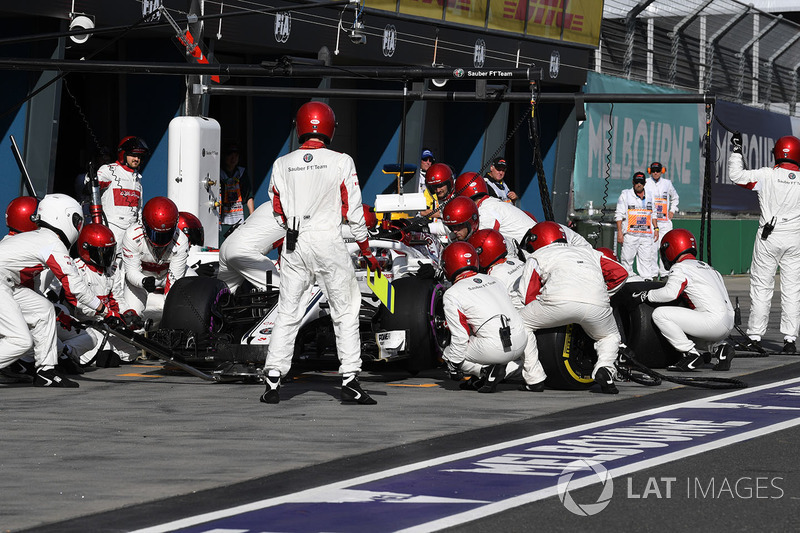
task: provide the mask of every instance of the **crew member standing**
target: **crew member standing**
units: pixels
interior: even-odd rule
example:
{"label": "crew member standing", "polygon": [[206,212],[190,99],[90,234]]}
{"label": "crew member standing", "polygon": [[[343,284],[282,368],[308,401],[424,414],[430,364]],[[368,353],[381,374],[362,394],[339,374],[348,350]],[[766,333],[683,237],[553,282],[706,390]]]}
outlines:
{"label": "crew member standing", "polygon": [[[653,210],[658,231],[657,245],[655,247],[655,255],[658,256],[657,251],[660,247],[663,236],[673,229],[672,219],[678,210],[679,196],[673,185],[672,181],[663,177],[667,170],[658,162],[653,162],[648,169],[650,177],[647,181],[647,187],[653,200]],[[658,275],[662,277],[666,276],[669,268],[660,261],[660,257],[656,257],[658,264]]]}
{"label": "crew member standing", "polygon": [[110,228],[114,233],[117,246],[118,265],[121,260],[121,249],[124,236],[127,229],[139,221],[142,207],[142,177],[140,170],[145,158],[149,153],[149,148],[142,138],[131,136],[127,136],[120,141],[117,151],[117,161],[100,167],[97,172],[98,179],[101,192],[101,203]]}
{"label": "crew member standing", "polygon": [[646,179],[643,172],[636,172],[632,177],[633,184],[632,188],[623,190],[617,201],[615,217],[617,228],[617,242],[623,245],[620,254],[620,262],[630,274],[634,274],[633,264],[636,259],[638,273],[642,278],[649,279],[655,278],[658,274],[657,255],[657,243],[660,229],[655,220],[652,192],[646,185]]}
{"label": "crew member standing", "polygon": [[361,199],[361,192],[354,162],[349,155],[332,151],[327,148],[333,137],[336,122],[333,110],[323,102],[308,102],[297,111],[296,125],[300,148],[280,158],[274,162],[269,190],[275,215],[287,231],[282,248],[278,310],[264,367],[266,389],[260,400],[266,403],[278,403],[281,378],[286,376],[290,370],[295,341],[304,310],[304,294],[318,278],[329,301],[342,377],[341,397],[343,401],[364,404],[377,404],[361,387],[357,378],[361,368],[359,321],[361,295],[352,260],[341,233],[342,216],[346,215],[352,233],[370,269],[380,273],[380,267],[370,248]]}
{"label": "crew member standing", "polygon": [[731,140],[731,153],[728,163],[729,176],[733,183],[757,191],[760,209],[759,229],[755,240],[750,271],[750,290],[751,306],[748,321],[747,333],[753,343],[758,344],[766,331],[773,292],[776,269],[780,266],[781,278],[781,318],[780,331],[784,336],[783,353],[796,353],[795,341],[800,323],[800,178],[800,139],[792,136],[785,136],[778,139],[773,150],[776,166],[750,170],[744,170],[741,134],[736,133]]}

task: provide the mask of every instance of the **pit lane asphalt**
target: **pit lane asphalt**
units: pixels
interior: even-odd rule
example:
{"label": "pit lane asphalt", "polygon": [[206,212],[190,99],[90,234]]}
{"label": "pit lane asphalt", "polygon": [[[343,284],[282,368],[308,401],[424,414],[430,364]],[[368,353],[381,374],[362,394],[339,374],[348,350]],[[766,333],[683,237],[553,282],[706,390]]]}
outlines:
{"label": "pit lane asphalt", "polygon": [[[501,385],[497,394],[483,395],[458,391],[454,385],[442,380],[441,371],[430,371],[409,379],[405,374],[370,371],[362,375],[362,384],[380,402],[375,406],[342,405],[338,399],[338,377],[333,373],[307,373],[282,390],[282,404],[270,407],[258,402],[261,385],[211,384],[190,376],[164,374],[156,361],[113,369],[97,369],[77,378],[82,388],[63,390],[1,385],[0,424],[3,430],[0,451],[0,529],[4,531],[126,531],[310,487],[511,438],[579,424],[627,412],[694,399],[719,392],[668,385],[647,388],[631,383],[619,383],[620,395],[608,396],[592,391],[549,391],[539,394],[518,392],[515,385]],[[754,383],[800,376],[800,357],[773,355],[767,358],[737,358],[726,377],[744,376]],[[725,277],[731,298],[739,295],[745,323],[749,306],[747,276]],[[778,329],[779,293],[775,291],[766,346],[777,351],[783,344]],[[720,373],[703,370],[703,375],[719,377]],[[751,527],[763,530],[763,521]]]}

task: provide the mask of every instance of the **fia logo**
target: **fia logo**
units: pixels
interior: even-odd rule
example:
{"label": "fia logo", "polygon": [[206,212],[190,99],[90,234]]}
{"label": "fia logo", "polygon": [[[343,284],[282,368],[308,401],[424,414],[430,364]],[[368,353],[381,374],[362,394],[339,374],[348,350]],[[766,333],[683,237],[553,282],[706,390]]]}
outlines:
{"label": "fia logo", "polygon": [[558,76],[560,68],[560,54],[558,50],[553,50],[551,54],[550,62],[549,67],[549,74],[550,78],[555,78]]}
{"label": "fia logo", "polygon": [[160,8],[162,4],[162,0],[142,0],[142,16],[146,17],[144,21],[150,23],[159,21],[161,17],[161,13]]}
{"label": "fia logo", "polygon": [[483,68],[485,61],[486,49],[486,45],[484,39],[479,39],[475,41],[473,62],[475,68]]}
{"label": "fia logo", "polygon": [[313,156],[311,153],[307,153],[303,155],[303,161],[307,163],[311,162],[313,160]]}
{"label": "fia logo", "polygon": [[383,44],[382,49],[384,57],[392,57],[396,49],[397,39],[397,32],[395,26],[391,24],[387,24],[383,32]]}
{"label": "fia logo", "polygon": [[280,13],[276,14],[275,19],[274,35],[276,42],[283,43],[287,42],[290,34],[291,24],[291,18],[290,13],[286,12],[287,13]]}

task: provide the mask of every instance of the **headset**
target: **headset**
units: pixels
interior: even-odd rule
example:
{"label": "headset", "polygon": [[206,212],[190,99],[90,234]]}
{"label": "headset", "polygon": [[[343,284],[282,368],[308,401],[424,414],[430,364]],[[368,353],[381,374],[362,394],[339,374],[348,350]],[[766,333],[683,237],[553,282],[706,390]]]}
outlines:
{"label": "headset", "polygon": [[653,163],[647,168],[647,172],[648,174],[652,174],[652,166],[655,164],[659,164],[657,165],[661,166],[661,172],[662,174],[666,174],[667,172],[667,168],[659,163]]}

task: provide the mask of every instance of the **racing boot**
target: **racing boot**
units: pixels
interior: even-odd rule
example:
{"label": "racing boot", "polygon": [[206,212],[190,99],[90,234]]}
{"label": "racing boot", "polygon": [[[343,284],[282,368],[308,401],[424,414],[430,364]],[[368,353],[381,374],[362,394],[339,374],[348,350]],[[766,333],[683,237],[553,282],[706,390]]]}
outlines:
{"label": "racing boot", "polygon": [[4,378],[3,383],[25,383],[29,384],[33,383],[36,375],[34,363],[27,363],[20,360],[16,360],[9,365],[1,369],[0,368],[0,373]]}
{"label": "racing boot", "polygon": [[501,364],[496,364],[485,367],[481,372],[481,377],[484,381],[484,383],[478,390],[479,393],[494,393],[498,385],[505,377],[506,363]]}
{"label": "racing boot", "polygon": [[545,390],[544,381],[534,384],[528,384],[526,383],[519,386],[518,390],[522,391],[531,392],[542,392]]}
{"label": "racing boot", "polygon": [[264,379],[266,386],[265,392],[261,395],[260,400],[261,402],[271,404],[278,404],[280,400],[279,393],[281,378],[281,374],[276,370],[270,370],[264,374]]}
{"label": "racing boot", "polygon": [[764,354],[766,353],[766,351],[761,344],[759,339],[754,338],[750,338],[748,343],[745,346],[745,350],[748,351]]}
{"label": "racing boot", "polygon": [[613,373],[608,367],[602,367],[597,370],[594,380],[596,382],[600,384],[602,394],[618,394],[619,391],[614,383]]}
{"label": "racing boot", "polygon": [[344,374],[341,389],[341,400],[344,402],[355,402],[364,405],[373,405],[377,403],[368,393],[361,388],[357,378],[357,374],[353,373],[354,374]]}
{"label": "racing boot", "polygon": [[796,345],[794,340],[785,340],[783,348],[780,353],[787,354],[796,355],[797,353]]}
{"label": "racing boot", "polygon": [[687,352],[684,352],[680,360],[673,365],[667,367],[667,370],[671,371],[688,372],[698,368],[703,362],[703,357],[695,350]]}
{"label": "racing boot", "polygon": [[715,350],[714,356],[718,359],[718,363],[712,369],[716,371],[729,371],[731,364],[731,362],[735,355],[735,351],[733,347],[726,344],[724,344],[717,347]]}
{"label": "racing boot", "polygon": [[469,378],[460,382],[459,387],[460,390],[471,391],[476,391],[480,389],[484,385],[484,381],[482,378],[475,376],[469,376]]}
{"label": "racing boot", "polygon": [[70,380],[57,374],[54,368],[46,370],[39,370],[33,383],[34,387],[47,387],[70,388],[79,388],[79,383]]}
{"label": "racing boot", "polygon": [[73,355],[73,350],[65,345],[57,360],[56,369],[61,373],[67,375],[77,375],[84,374],[84,369],[80,366],[78,358]]}

